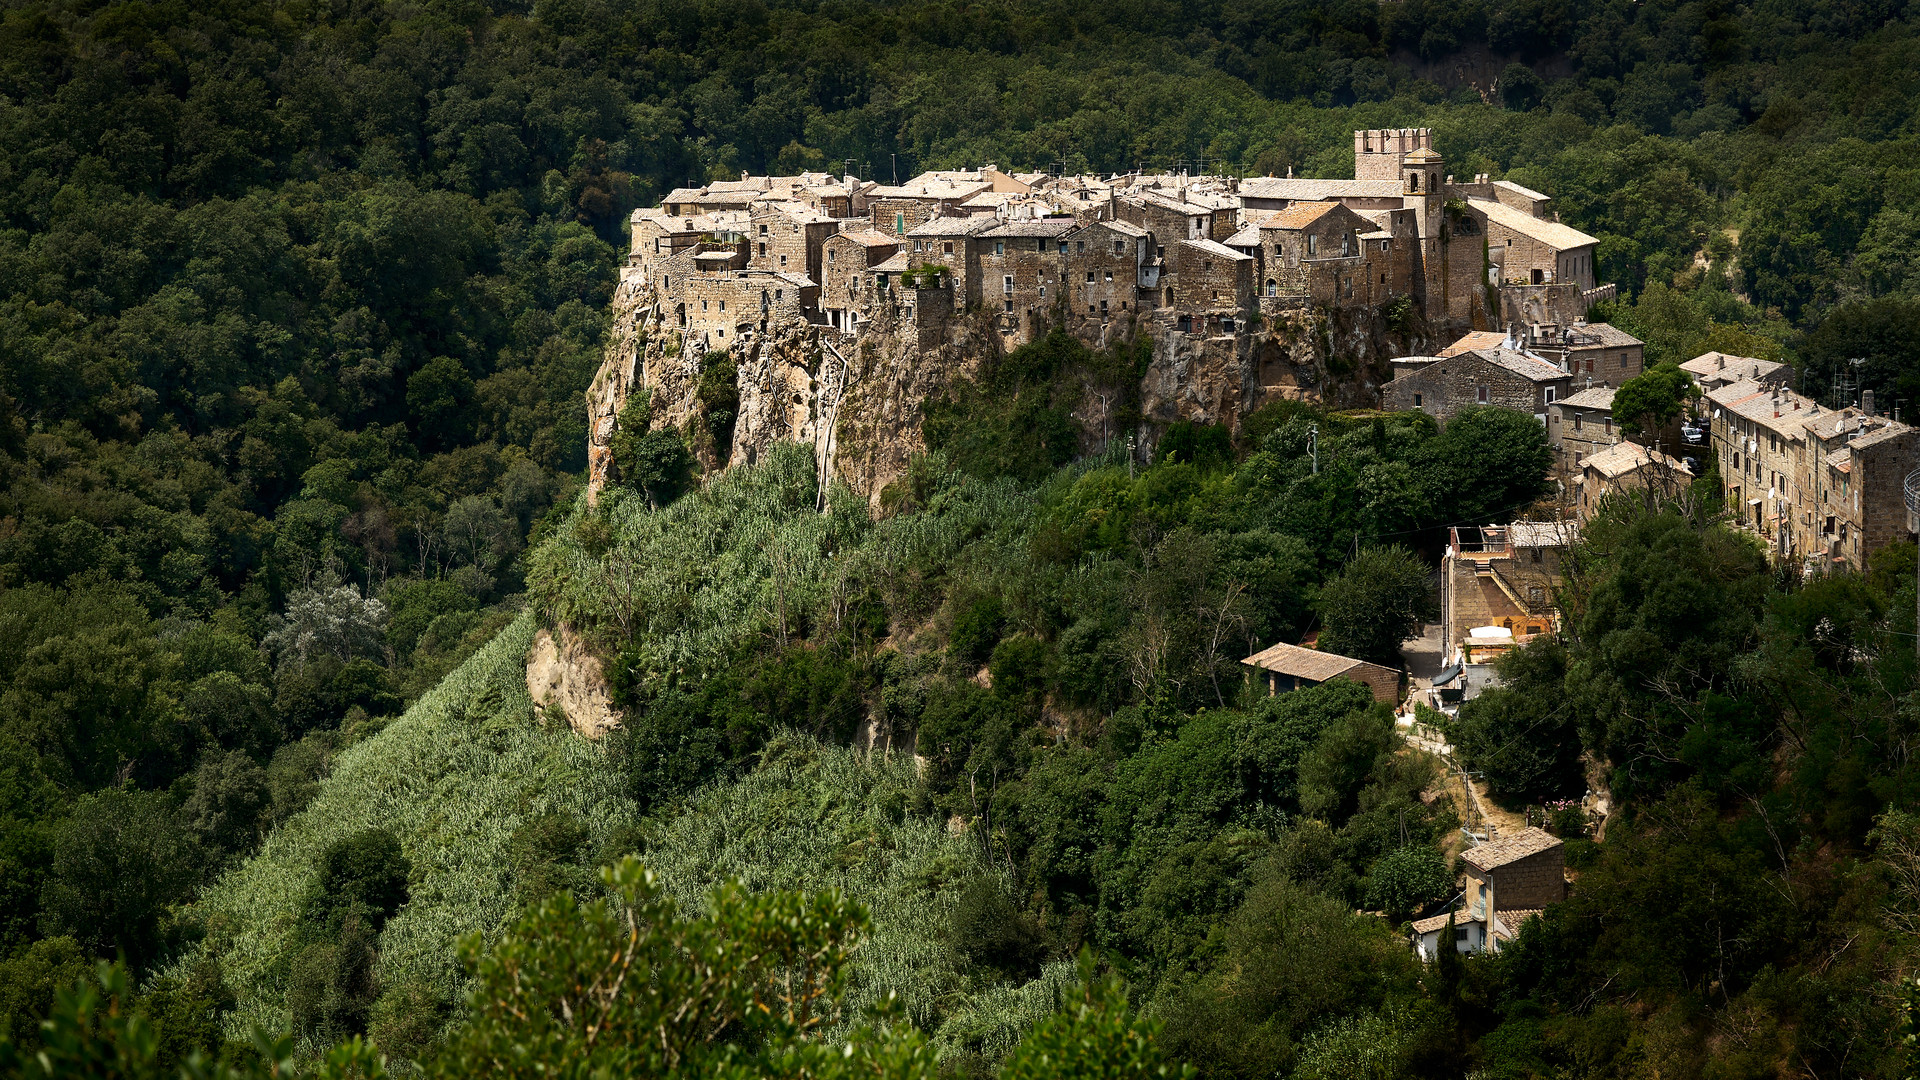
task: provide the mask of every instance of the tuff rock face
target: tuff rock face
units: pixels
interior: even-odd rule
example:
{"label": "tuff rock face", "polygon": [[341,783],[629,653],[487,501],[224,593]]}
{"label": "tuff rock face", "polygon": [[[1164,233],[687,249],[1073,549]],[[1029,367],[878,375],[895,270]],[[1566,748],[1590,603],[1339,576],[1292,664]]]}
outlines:
{"label": "tuff rock face", "polygon": [[[897,310],[881,310],[854,336],[817,324],[789,324],[745,330],[729,341],[688,340],[669,321],[655,294],[637,276],[624,278],[614,297],[614,320],[605,359],[590,389],[589,497],[612,479],[611,443],[620,411],[631,394],[643,386],[654,394],[653,422],[693,432],[703,421],[697,393],[705,352],[724,344],[736,363],[739,406],[730,448],[715,447],[710,439],[690,439],[707,472],[756,460],[776,440],[811,444],[824,472],[875,503],[886,486],[905,473],[911,455],[924,451],[922,403],[1006,348],[990,313],[959,313],[930,329]],[[1143,319],[1128,329],[1153,335],[1153,354],[1138,390],[1146,426],[1140,443],[1149,445],[1165,425],[1181,420],[1237,425],[1243,416],[1271,400],[1304,397],[1342,408],[1376,407],[1391,355],[1431,354],[1458,336],[1462,326],[1420,324],[1392,330],[1382,312],[1305,309],[1281,312],[1252,333],[1203,337]],[[1089,449],[1128,433],[1112,430],[1112,414],[1124,388],[1091,387],[1074,413]]]}

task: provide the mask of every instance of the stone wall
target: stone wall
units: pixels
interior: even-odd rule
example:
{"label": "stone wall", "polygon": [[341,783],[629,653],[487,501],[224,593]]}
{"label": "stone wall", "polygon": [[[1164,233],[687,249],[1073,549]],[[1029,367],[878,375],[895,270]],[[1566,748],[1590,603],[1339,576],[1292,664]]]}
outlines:
{"label": "stone wall", "polygon": [[1565,900],[1564,847],[1557,844],[1544,850],[1486,872],[1492,888],[1493,904],[1496,910],[1536,909]]}
{"label": "stone wall", "polygon": [[[1383,407],[1394,410],[1418,409],[1442,422],[1463,408],[1477,404],[1484,404],[1535,414],[1543,411],[1539,387],[1528,378],[1464,352],[1457,356],[1437,361],[1390,382],[1383,391]],[[1487,400],[1480,401],[1480,389],[1485,387]]]}

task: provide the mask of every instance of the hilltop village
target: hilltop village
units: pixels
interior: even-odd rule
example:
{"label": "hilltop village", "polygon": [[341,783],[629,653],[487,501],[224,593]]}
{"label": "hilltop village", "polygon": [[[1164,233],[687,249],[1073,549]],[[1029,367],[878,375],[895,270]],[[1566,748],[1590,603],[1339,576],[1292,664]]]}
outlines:
{"label": "hilltop village", "polygon": [[[670,423],[686,417],[704,357],[725,352],[739,363],[740,431],[711,464],[748,461],[772,438],[813,442],[822,468],[872,497],[918,447],[917,406],[986,353],[1004,353],[1060,328],[1092,347],[1146,338],[1154,349],[1143,385],[1148,425],[1183,419],[1230,423],[1275,397],[1424,412],[1442,425],[1467,406],[1524,411],[1545,428],[1561,498],[1553,520],[1486,522],[1453,528],[1441,562],[1438,671],[1405,673],[1282,643],[1245,660],[1249,672],[1275,692],[1341,675],[1375,684],[1381,699],[1453,710],[1495,681],[1491,661],[1558,626],[1562,559],[1605,496],[1629,491],[1679,497],[1701,476],[1716,475],[1736,524],[1757,534],[1776,562],[1861,569],[1874,550],[1912,535],[1903,482],[1920,462],[1920,432],[1862,402],[1826,406],[1797,394],[1782,363],[1710,352],[1681,365],[1698,392],[1690,413],[1654,430],[1629,432],[1614,416],[1615,393],[1647,367],[1643,342],[1586,314],[1616,290],[1595,278],[1595,238],[1559,221],[1549,196],[1510,182],[1450,175],[1426,128],[1354,131],[1354,179],[1138,174],[1073,176],[981,169],[924,173],[896,186],[821,173],[754,177],[674,190],[658,207],[636,211],[618,302],[618,341],[594,389],[593,477],[603,481],[616,417],[630,387],[647,386]],[[1360,353],[1359,375],[1336,387],[1330,355]],[[1382,356],[1382,342],[1413,346]]]}
{"label": "hilltop village", "polygon": [[1092,344],[1126,333],[1245,337],[1290,312],[1376,308],[1442,331],[1527,325],[1541,332],[1577,324],[1589,306],[1613,293],[1594,281],[1594,238],[1558,222],[1547,196],[1505,181],[1458,182],[1433,148],[1429,129],[1355,131],[1355,179],[1126,174],[1107,177],[1004,172],[995,167],[925,173],[897,186],[822,173],[756,177],[674,190],[658,207],[634,212],[627,278],[651,290],[663,325],[713,349],[788,325],[808,324],[853,337],[877,323],[910,322],[922,340],[937,340],[957,313],[985,312],[1007,348],[1059,325]]}

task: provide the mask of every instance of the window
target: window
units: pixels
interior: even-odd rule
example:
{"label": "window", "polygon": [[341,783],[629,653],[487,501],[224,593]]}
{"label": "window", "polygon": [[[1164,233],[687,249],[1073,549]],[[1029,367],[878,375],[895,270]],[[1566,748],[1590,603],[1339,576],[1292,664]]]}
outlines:
{"label": "window", "polygon": [[1384,240],[1379,243],[1379,250],[1384,253],[1389,251],[1390,247],[1390,241]]}
{"label": "window", "polygon": [[1003,256],[1005,253],[1005,241],[995,241],[994,248],[994,254],[997,256]]}
{"label": "window", "polygon": [[943,254],[952,254],[953,250],[953,244],[950,240],[943,242]]}
{"label": "window", "polygon": [[1618,368],[1625,369],[1629,366],[1627,355],[1623,352],[1618,358]]}
{"label": "window", "polygon": [[1036,238],[1034,251],[1044,254],[1046,251],[1046,242],[1045,238]]}
{"label": "window", "polygon": [[1408,173],[1408,191],[1417,192],[1420,190],[1418,173]]}
{"label": "window", "polygon": [[1544,388],[1544,403],[1551,404],[1555,399],[1556,388],[1549,386]]}
{"label": "window", "polygon": [[1114,254],[1119,255],[1124,254],[1124,241],[1116,240],[1114,243]]}
{"label": "window", "polygon": [[783,295],[783,289],[775,289],[773,295],[775,301],[781,300]]}
{"label": "window", "polygon": [[759,255],[764,258],[767,254],[767,244],[763,242],[759,244]]}
{"label": "window", "polygon": [[1086,272],[1086,283],[1091,284],[1095,283],[1095,272],[1091,270]]}
{"label": "window", "polygon": [[1044,299],[1046,292],[1045,293],[1046,286],[1042,283],[1038,289],[1038,294],[1040,298]]}
{"label": "window", "polygon": [[1317,237],[1310,234],[1306,238],[1306,253],[1310,256],[1317,254]]}
{"label": "window", "polygon": [[1005,301],[1004,302],[1004,311],[1011,314],[1013,310],[1013,303],[1010,299]]}
{"label": "window", "polygon": [[670,277],[664,276],[662,278],[662,289],[665,290],[670,288]]}
{"label": "window", "polygon": [[1455,938],[1456,942],[1467,942],[1469,937],[1469,932],[1467,928],[1462,927],[1454,929]]}
{"label": "window", "polygon": [[1203,261],[1203,272],[1211,272],[1213,267],[1211,261]]}
{"label": "window", "polygon": [[1105,272],[1104,280],[1108,283],[1111,283],[1113,279],[1113,275],[1111,269]]}
{"label": "window", "polygon": [[1480,404],[1485,404],[1489,403],[1490,397],[1489,387],[1481,385],[1476,388],[1476,402]]}
{"label": "window", "polygon": [[726,301],[721,299],[718,303],[718,310],[722,312],[726,311]]}
{"label": "window", "polygon": [[1603,432],[1607,434],[1611,434],[1612,423],[1610,414],[1603,414]]}
{"label": "window", "polygon": [[905,229],[904,224],[904,212],[897,212],[895,225],[896,229],[896,234],[904,233]]}
{"label": "window", "polygon": [[708,311],[708,301],[702,299],[701,304],[701,311]]}
{"label": "window", "polygon": [[1084,239],[1076,242],[1076,252],[1080,253],[1084,253],[1086,247]]}
{"label": "window", "polygon": [[888,273],[878,273],[876,276],[876,290],[885,290],[888,285]]}
{"label": "window", "polygon": [[1573,415],[1573,425],[1575,432],[1583,431],[1583,413],[1576,411]]}
{"label": "window", "polygon": [[1099,305],[1101,314],[1104,316],[1108,313],[1108,300],[1101,300]]}
{"label": "window", "polygon": [[1063,240],[1058,242],[1058,254],[1064,256],[1068,254],[1068,243]]}
{"label": "window", "polygon": [[1010,274],[1003,277],[1003,292],[1008,295],[1012,294],[1014,290],[1014,278]]}
{"label": "window", "polygon": [[769,230],[767,224],[761,224],[759,227],[759,235],[764,236],[768,235]]}
{"label": "window", "polygon": [[826,258],[829,265],[835,264],[837,252],[830,250],[827,253]]}
{"label": "window", "polygon": [[1413,404],[1415,408],[1421,408],[1423,404],[1423,395],[1419,393],[1415,393],[1413,396]]}
{"label": "window", "polygon": [[788,255],[781,255],[779,258],[779,265],[784,268],[788,263]]}
{"label": "window", "polygon": [[1537,564],[1543,562],[1543,549],[1537,548],[1531,548],[1531,561]]}

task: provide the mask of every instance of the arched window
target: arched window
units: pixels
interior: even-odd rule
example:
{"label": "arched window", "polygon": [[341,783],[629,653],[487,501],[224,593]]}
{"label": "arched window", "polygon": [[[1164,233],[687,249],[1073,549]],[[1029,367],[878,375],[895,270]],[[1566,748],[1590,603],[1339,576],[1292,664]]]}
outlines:
{"label": "arched window", "polygon": [[1268,279],[1265,284],[1266,296],[1271,297],[1277,296],[1277,285],[1275,279]]}
{"label": "arched window", "polygon": [[1408,190],[1416,192],[1420,191],[1419,177],[1419,173],[1408,173]]}

